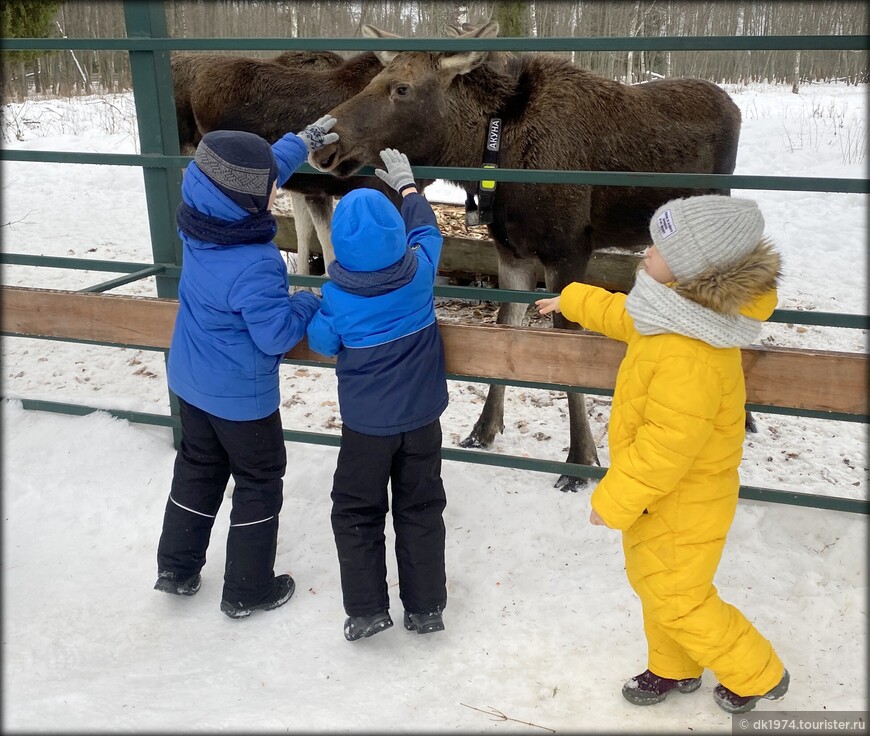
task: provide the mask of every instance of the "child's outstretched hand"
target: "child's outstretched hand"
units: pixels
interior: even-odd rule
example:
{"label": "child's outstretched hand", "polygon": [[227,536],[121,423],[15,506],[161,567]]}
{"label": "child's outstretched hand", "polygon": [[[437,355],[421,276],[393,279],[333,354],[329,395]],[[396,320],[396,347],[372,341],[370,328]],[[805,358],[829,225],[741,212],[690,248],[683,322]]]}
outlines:
{"label": "child's outstretched hand", "polygon": [[544,298],[537,300],[535,303],[538,307],[540,315],[545,315],[554,312],[559,313],[561,312],[560,305],[560,296],[549,298]]}
{"label": "child's outstretched hand", "polygon": [[297,134],[306,146],[309,153],[319,150],[325,146],[335,142],[339,140],[339,134],[328,132],[336,125],[337,119],[329,115],[324,115],[313,123],[307,126],[304,130]]}
{"label": "child's outstretched hand", "polygon": [[406,155],[395,149],[388,148],[381,151],[380,155],[386,166],[386,170],[382,169],[375,169],[375,174],[392,188],[401,194],[403,189],[416,186],[410,164]]}
{"label": "child's outstretched hand", "polygon": [[590,512],[589,520],[592,525],[603,526],[607,527],[608,526],[604,520],[600,516],[593,508]]}

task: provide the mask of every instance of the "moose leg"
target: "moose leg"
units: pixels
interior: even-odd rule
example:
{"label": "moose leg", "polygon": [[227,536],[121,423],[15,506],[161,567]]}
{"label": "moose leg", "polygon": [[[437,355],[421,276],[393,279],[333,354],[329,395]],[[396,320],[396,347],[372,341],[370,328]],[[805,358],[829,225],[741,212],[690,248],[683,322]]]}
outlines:
{"label": "moose leg", "polygon": [[310,263],[311,243],[316,234],[313,221],[309,211],[305,195],[290,190],[290,195],[294,217],[294,222],[297,239],[297,260],[296,273],[302,275],[310,275]]}
{"label": "moose leg", "polygon": [[307,195],[305,199],[311,220],[321,246],[325,269],[334,261],[334,252],[331,240],[331,221],[334,209],[332,195]]}
{"label": "moose leg", "polygon": [[[459,446],[465,448],[479,448],[488,447],[494,439],[497,432],[504,432],[504,408],[505,386],[492,384],[489,389],[482,413],[468,437],[460,442]],[[536,261],[532,259],[519,260],[499,252],[498,264],[499,288],[532,291],[535,287],[535,269]],[[497,324],[520,326],[529,305],[505,302],[498,309]]]}
{"label": "moose leg", "polygon": [[[566,462],[587,465],[599,465],[599,459],[589,423],[587,411],[585,394],[574,392],[568,392],[567,397],[569,416],[570,439],[569,450]],[[553,486],[564,492],[576,492],[587,485],[587,478],[572,476],[562,473]],[[562,329],[571,329],[573,324],[558,315],[554,315],[554,327]]]}
{"label": "moose leg", "polygon": [[[570,442],[566,462],[587,465],[596,465],[600,464],[587,413],[585,394],[574,392],[567,392],[569,416]],[[564,492],[576,492],[585,487],[589,479],[562,474],[553,486]],[[547,267],[544,272],[548,290],[559,293],[567,284],[566,278],[554,269]],[[554,314],[554,327],[561,329],[578,329],[578,325],[565,319],[561,314]]]}

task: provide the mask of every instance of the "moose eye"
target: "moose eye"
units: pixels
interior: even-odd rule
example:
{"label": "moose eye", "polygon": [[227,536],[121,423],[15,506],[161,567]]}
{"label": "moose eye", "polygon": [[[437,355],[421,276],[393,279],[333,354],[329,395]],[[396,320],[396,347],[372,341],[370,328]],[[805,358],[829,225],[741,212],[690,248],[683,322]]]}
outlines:
{"label": "moose eye", "polygon": [[403,97],[408,95],[410,91],[410,86],[403,84],[401,84],[396,86],[394,91],[397,96]]}

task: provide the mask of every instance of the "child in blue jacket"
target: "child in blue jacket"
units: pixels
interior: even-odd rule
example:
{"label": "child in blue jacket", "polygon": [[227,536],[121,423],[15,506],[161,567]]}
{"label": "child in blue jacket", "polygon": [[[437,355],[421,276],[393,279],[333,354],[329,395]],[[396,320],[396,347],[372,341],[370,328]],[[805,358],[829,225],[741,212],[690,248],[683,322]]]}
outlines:
{"label": "child in blue jacket", "polygon": [[403,196],[401,215],[383,193],[370,189],[357,189],[342,198],[335,210],[331,230],[336,260],[327,268],[331,280],[323,285],[320,309],[308,327],[309,347],[319,353],[337,357],[338,396],[343,423],[341,446],[333,483],[331,520],[338,554],[346,619],[343,635],[350,642],[392,627],[386,578],[384,523],[389,506],[387,487],[391,486],[400,598],[404,606],[404,628],[421,634],[444,630],[442,611],[446,605],[445,530],[442,514],[447,502],[440,473],[442,432],[439,418],[448,403],[444,350],[435,316],[433,290],[443,240],[430,204],[417,191],[407,156],[387,148],[380,153],[388,169],[376,169],[376,174]]}
{"label": "child in blue jacket", "polygon": [[213,131],[204,136],[184,174],[177,224],[183,243],[183,264],[179,287],[179,307],[168,360],[168,383],[180,403],[181,439],[158,548],[158,578],[154,588],[170,594],[193,595],[199,590],[211,530],[231,474],[234,481],[221,610],[232,619],[246,617],[254,610],[271,610],[288,602],[296,586],[290,575],[274,576],[279,512],[281,508],[286,456],[279,408],[279,368],[283,355],[301,339],[320,302],[310,291],[290,295],[287,269],[273,240],[278,227],[270,211],[277,192],[277,182],[284,183],[312,151],[336,140],[335,119],[325,116],[297,135],[290,132],[272,146],[255,134],[237,131]]}

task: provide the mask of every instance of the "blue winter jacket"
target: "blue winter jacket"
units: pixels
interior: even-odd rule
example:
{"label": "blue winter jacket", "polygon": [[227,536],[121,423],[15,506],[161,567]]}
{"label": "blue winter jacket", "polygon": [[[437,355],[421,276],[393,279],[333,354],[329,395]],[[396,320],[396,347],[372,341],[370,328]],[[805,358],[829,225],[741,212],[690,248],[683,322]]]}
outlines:
{"label": "blue winter jacket", "polygon": [[417,268],[410,283],[374,296],[363,296],[345,291],[332,280],[323,284],[321,308],[308,327],[309,347],[320,354],[337,356],[338,395],[343,424],[356,432],[384,436],[409,431],[429,424],[440,416],[448,404],[444,350],[435,316],[433,290],[443,240],[430,205],[421,194],[411,194],[404,198],[400,216],[394,205],[376,190],[356,190],[341,200],[333,216],[332,235],[336,261],[351,272],[374,272],[398,261],[410,246],[417,259]]}
{"label": "blue winter jacket", "polygon": [[[179,307],[168,360],[168,386],[184,400],[211,414],[230,420],[258,420],[277,410],[280,400],[278,371],[282,356],[304,336],[306,328],[320,301],[311,292],[302,292],[290,297],[287,268],[275,244],[220,245],[191,238],[179,230],[183,243],[183,264],[179,287]],[[189,163],[183,178],[182,197],[187,204],[207,215],[229,221],[238,221],[251,214],[216,188],[194,162]],[[277,163],[279,184],[285,182],[308,155],[304,143],[291,132],[271,147]]]}

